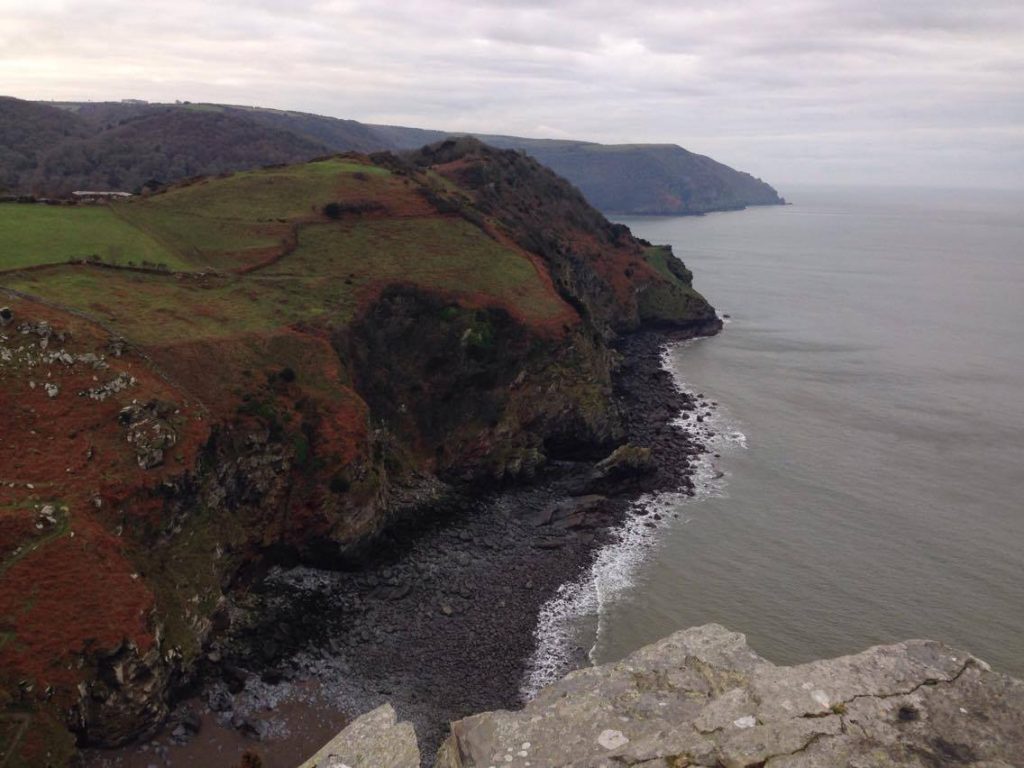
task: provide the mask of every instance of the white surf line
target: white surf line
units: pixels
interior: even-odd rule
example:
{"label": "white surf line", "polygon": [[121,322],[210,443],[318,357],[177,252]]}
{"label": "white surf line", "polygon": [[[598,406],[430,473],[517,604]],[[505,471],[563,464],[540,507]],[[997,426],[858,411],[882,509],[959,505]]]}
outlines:
{"label": "white surf line", "polygon": [[[604,630],[605,606],[632,587],[638,568],[660,542],[659,530],[673,523],[682,505],[720,494],[724,487],[725,475],[717,470],[715,455],[730,446],[746,447],[746,436],[729,425],[718,409],[688,412],[689,418],[680,413],[673,422],[705,446],[706,451],[698,456],[692,468],[694,496],[676,492],[644,495],[631,506],[621,527],[613,533],[613,540],[598,551],[589,569],[578,579],[561,585],[555,595],[540,609],[534,634],[536,647],[520,688],[520,697],[527,702],[541,689],[563,676],[573,666],[572,649],[578,639],[581,620],[592,616],[597,622],[593,642],[587,654],[592,664]],[[673,371],[670,364],[672,348],[691,345],[693,340],[665,347],[662,352],[662,366],[673,374],[676,388],[692,396],[696,394]],[[703,422],[696,422],[697,412],[703,413]]]}

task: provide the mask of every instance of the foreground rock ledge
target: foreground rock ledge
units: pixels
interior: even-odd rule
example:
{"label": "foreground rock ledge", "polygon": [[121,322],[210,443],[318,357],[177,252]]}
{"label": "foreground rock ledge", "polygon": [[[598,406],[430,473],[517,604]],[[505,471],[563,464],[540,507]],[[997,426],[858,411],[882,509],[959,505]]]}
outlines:
{"label": "foreground rock ledge", "polygon": [[[795,768],[854,766],[858,768],[966,766],[1005,768],[1024,765],[1024,683],[991,670],[987,664],[969,655],[932,641],[913,641],[871,648],[860,654],[784,668],[762,659],[747,646],[745,636],[712,624],[679,632],[616,663],[576,671],[544,690],[520,712],[487,712],[455,722],[436,759],[438,768],[472,768],[492,766],[576,767],[617,766],[671,767],[700,766]],[[393,739],[394,714],[378,737],[385,743]],[[410,752],[407,763],[385,763],[393,766],[419,765]]]}
{"label": "foreground rock ledge", "polygon": [[385,704],[356,719],[311,758],[298,768],[420,768],[420,757],[415,732],[411,724],[397,721],[396,713],[390,704]]}

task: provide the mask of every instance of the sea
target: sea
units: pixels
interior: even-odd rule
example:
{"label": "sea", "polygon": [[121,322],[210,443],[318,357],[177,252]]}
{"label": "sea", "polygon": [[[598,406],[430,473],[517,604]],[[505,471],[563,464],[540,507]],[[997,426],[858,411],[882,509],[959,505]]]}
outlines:
{"label": "sea", "polygon": [[696,496],[665,494],[637,502],[666,512],[657,530],[631,519],[577,582],[567,584],[540,614],[535,657],[522,685],[525,699],[558,674],[575,649],[595,663],[611,661],[682,628],[713,622],[746,634],[751,647],[771,661],[789,665],[912,638],[932,638],[968,650],[1002,672],[1024,677],[1024,192],[1000,191],[789,187],[780,190],[793,204],[696,217],[620,217],[638,236],[669,245],[695,274],[695,285],[726,318],[720,335],[672,346],[664,357],[679,386],[718,404],[703,427],[710,450],[698,466]]}

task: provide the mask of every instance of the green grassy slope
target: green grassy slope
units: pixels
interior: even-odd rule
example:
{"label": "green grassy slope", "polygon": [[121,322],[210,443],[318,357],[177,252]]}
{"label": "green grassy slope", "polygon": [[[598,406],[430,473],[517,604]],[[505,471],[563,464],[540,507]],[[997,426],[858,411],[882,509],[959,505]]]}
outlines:
{"label": "green grassy slope", "polygon": [[[96,317],[130,339],[146,345],[267,332],[284,325],[326,317],[337,327],[351,320],[359,306],[388,284],[410,283],[459,298],[471,304],[500,304],[536,322],[554,322],[566,315],[566,306],[538,277],[537,269],[522,251],[501,244],[464,219],[439,214],[416,192],[417,186],[365,161],[335,157],[311,163],[246,172],[187,184],[153,196],[101,206],[0,205],[0,242],[5,243],[0,270],[52,264],[49,269],[5,274],[4,285]],[[98,269],[64,263],[96,252],[106,264],[159,263],[193,276]],[[369,213],[344,214],[334,221],[321,212],[329,202],[370,207]]]}
{"label": "green grassy slope", "polygon": [[163,246],[145,233],[123,221],[108,206],[54,206],[23,204],[0,204],[0,271],[46,264],[58,264],[73,259],[97,258],[104,263],[121,265],[136,264],[164,265],[170,269],[184,268],[187,263],[171,250]]}
{"label": "green grassy slope", "polygon": [[354,314],[356,300],[383,283],[408,283],[423,286],[438,293],[462,296],[465,301],[488,304],[488,297],[501,298],[511,309],[541,322],[552,321],[564,316],[565,306],[538,278],[536,267],[518,252],[504,247],[464,220],[429,217],[404,220],[386,219],[359,221],[348,224],[322,224],[302,229],[296,251],[257,275],[262,285],[267,287],[287,280],[300,282],[313,307],[325,307],[331,301],[346,319]]}
{"label": "green grassy slope", "polygon": [[243,172],[216,179],[205,179],[148,198],[118,205],[113,209],[121,218],[165,244],[194,268],[232,269],[252,265],[290,248],[293,244],[296,225],[307,220],[318,220],[325,202],[358,202],[385,197],[395,183],[387,170],[363,163],[332,158],[305,164]]}

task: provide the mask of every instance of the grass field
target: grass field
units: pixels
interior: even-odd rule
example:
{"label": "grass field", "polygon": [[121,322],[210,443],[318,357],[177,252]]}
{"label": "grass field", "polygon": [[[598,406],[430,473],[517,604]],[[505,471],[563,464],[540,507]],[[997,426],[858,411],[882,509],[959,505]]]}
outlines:
{"label": "grass field", "polygon": [[[349,323],[362,305],[391,283],[415,284],[473,305],[500,304],[529,322],[558,327],[572,314],[526,254],[500,243],[465,219],[436,212],[408,179],[363,162],[339,157],[303,165],[264,169],[179,186],[161,194],[106,206],[84,207],[0,206],[0,244],[34,241],[36,246],[16,248],[17,257],[6,257],[2,269],[53,264],[41,270],[7,273],[3,284],[58,305],[82,311],[135,342],[151,347],[264,333],[299,322],[325,322],[335,327]],[[70,256],[119,253],[118,263],[158,262],[183,272],[217,268],[221,274],[190,276],[106,270],[64,264]],[[329,202],[374,204],[371,215],[345,214],[335,221],[322,214],[324,204]],[[231,274],[242,268],[261,267],[247,274]]]}
{"label": "grass field", "polygon": [[172,250],[194,268],[238,269],[258,263],[286,247],[296,222],[320,219],[323,206],[330,202],[383,201],[400,194],[409,197],[411,193],[385,169],[342,158],[332,158],[307,164],[243,172],[179,187],[144,200],[134,200],[115,209],[118,215]]}
{"label": "grass field", "polygon": [[4,285],[62,306],[85,312],[132,341],[146,345],[222,337],[240,333],[263,331],[307,317],[306,303],[299,291],[292,297],[287,291],[274,289],[269,293],[245,278],[227,277],[178,281],[174,276],[83,268],[56,268],[10,275]]}
{"label": "grass field", "polygon": [[186,269],[200,270],[208,268],[233,269],[253,263],[281,248],[289,235],[291,227],[287,222],[246,220],[237,218],[216,218],[194,211],[171,206],[152,205],[147,202],[119,204],[115,213],[129,225],[137,228],[178,255]]}
{"label": "grass field", "polygon": [[381,219],[309,226],[301,231],[297,249],[286,258],[257,274],[261,285],[270,286],[285,280],[298,281],[314,309],[331,310],[347,321],[355,309],[354,301],[389,283],[411,283],[444,293],[502,303],[528,318],[544,322],[562,317],[567,307],[544,283],[531,263],[526,257],[495,242],[477,227],[461,219],[419,218],[415,219]]}
{"label": "grass field", "polygon": [[[356,189],[365,197],[374,197],[382,181],[392,176],[387,170],[362,163],[335,158],[310,163],[236,173],[226,177],[203,180],[195,184],[175,188],[146,200],[148,205],[193,213],[213,218],[253,221],[282,218],[292,218],[317,211],[327,202],[336,199],[347,190]],[[367,177],[358,179],[357,173]]]}
{"label": "grass field", "polygon": [[248,275],[180,279],[170,275],[59,267],[10,275],[6,285],[57,304],[84,311],[140,344],[157,345],[182,340],[199,340],[263,332],[301,321],[327,320],[333,325],[343,325],[351,320],[362,302],[390,283],[411,283],[483,304],[500,303],[528,319],[544,323],[565,320],[567,306],[547,287],[527,258],[494,242],[476,227],[460,219],[418,218],[313,224],[301,229],[297,250],[270,267]]}
{"label": "grass field", "polygon": [[325,203],[399,200],[399,213],[408,213],[423,201],[387,170],[356,160],[333,158],[306,164],[244,172],[175,187],[165,193],[106,206],[59,206],[0,204],[0,271],[95,257],[106,263],[122,265],[162,264],[174,271],[215,269],[230,270],[253,266],[287,249],[297,222],[320,219]]}
{"label": "grass field", "polygon": [[164,264],[173,269],[187,267],[186,263],[171,251],[143,232],[118,218],[108,206],[49,206],[48,205],[0,204],[0,271],[49,264],[62,263],[95,255],[105,262],[116,264],[140,263]]}

